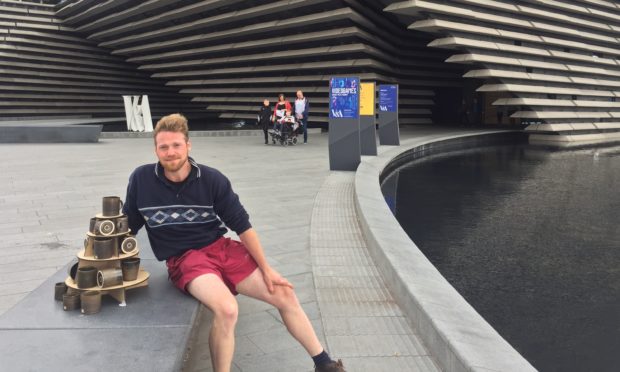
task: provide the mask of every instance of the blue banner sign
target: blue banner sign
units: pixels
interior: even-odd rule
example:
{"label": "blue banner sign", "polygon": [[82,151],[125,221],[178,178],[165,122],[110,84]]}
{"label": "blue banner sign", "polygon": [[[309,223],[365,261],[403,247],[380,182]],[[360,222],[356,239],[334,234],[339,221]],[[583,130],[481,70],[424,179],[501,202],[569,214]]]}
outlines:
{"label": "blue banner sign", "polygon": [[329,118],[350,118],[357,119],[359,116],[359,78],[355,77],[332,77],[330,80],[330,111]]}
{"label": "blue banner sign", "polygon": [[398,94],[398,89],[397,85],[379,85],[379,111],[388,112],[397,112]]}

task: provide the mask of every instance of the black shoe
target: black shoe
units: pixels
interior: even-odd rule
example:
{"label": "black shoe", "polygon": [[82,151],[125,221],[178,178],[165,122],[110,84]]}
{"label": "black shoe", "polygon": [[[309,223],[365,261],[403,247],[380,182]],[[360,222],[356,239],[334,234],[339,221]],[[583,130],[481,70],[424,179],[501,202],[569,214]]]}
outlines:
{"label": "black shoe", "polygon": [[339,358],[338,361],[332,361],[328,363],[324,364],[315,367],[315,372],[346,372],[342,362]]}

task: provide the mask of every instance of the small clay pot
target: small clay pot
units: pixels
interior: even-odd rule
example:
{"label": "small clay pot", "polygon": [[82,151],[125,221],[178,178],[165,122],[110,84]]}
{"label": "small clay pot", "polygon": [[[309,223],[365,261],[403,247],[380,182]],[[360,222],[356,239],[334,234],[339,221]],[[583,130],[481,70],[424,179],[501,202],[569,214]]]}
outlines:
{"label": "small clay pot", "polygon": [[91,288],[97,286],[97,269],[93,266],[85,266],[87,267],[82,267],[78,269],[76,279],[76,283],[79,288]]}
{"label": "small clay pot", "polygon": [[80,295],[81,305],[81,313],[88,315],[98,313],[101,308],[101,293],[98,291],[85,291]]}
{"label": "small clay pot", "polygon": [[94,233],[98,235],[108,236],[114,233],[116,229],[116,226],[112,220],[98,220],[95,222],[94,229]]}
{"label": "small clay pot", "polygon": [[121,217],[117,218],[116,223],[116,232],[119,233],[126,233],[128,230],[128,217],[126,216]]}
{"label": "small clay pot", "polygon": [[66,292],[63,296],[63,310],[68,311],[74,310],[80,308],[80,295],[76,293],[71,294],[67,293]]}
{"label": "small clay pot", "polygon": [[61,301],[63,300],[63,296],[67,291],[67,285],[63,282],[57,282],[59,283],[55,283],[55,287],[54,298],[57,301]]}
{"label": "small clay pot", "polygon": [[97,276],[97,285],[101,288],[105,288],[123,284],[123,276],[122,269],[110,268],[111,269],[106,269],[98,271]]}
{"label": "small clay pot", "polygon": [[116,253],[114,239],[110,238],[103,239],[95,239],[93,246],[93,253],[95,259],[107,259],[113,257]]}
{"label": "small clay pot", "polygon": [[96,234],[95,227],[95,226],[97,219],[93,217],[94,218],[90,218],[89,231],[91,233]]}
{"label": "small clay pot", "polygon": [[123,204],[119,196],[107,196],[102,198],[102,215],[105,217],[111,217],[119,215],[122,208]]}
{"label": "small clay pot", "polygon": [[136,250],[138,246],[137,241],[134,237],[127,237],[122,241],[121,245],[121,249],[123,253],[128,254],[132,253]]}
{"label": "small clay pot", "polygon": [[121,265],[122,271],[123,281],[132,281],[137,279],[140,265],[140,258],[130,258],[122,261]]}
{"label": "small clay pot", "polygon": [[84,240],[84,256],[94,256],[94,238],[90,236],[87,236]]}
{"label": "small clay pot", "polygon": [[78,263],[76,262],[69,268],[68,273],[72,280],[73,279],[75,282],[77,273],[78,267]]}

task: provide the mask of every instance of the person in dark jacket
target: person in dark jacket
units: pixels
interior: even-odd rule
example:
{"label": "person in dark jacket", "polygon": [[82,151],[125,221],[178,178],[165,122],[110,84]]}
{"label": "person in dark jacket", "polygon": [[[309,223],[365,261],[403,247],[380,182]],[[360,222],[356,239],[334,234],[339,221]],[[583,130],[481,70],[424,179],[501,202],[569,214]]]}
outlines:
{"label": "person in dark jacket", "polygon": [[271,113],[270,102],[266,98],[263,102],[263,106],[260,109],[258,116],[258,122],[264,133],[265,144],[268,144],[268,133],[269,127],[271,123]]}
{"label": "person in dark jacket", "polygon": [[[268,303],[277,308],[287,329],[312,357],[316,371],[344,371],[341,361],[333,361],[324,350],[290,283],[269,265],[257,234],[250,223],[248,215],[227,177],[214,168],[199,164],[189,156],[191,145],[188,136],[187,120],[179,113],[161,118],[154,131],[155,151],[159,162],[138,167],[130,176],[123,212],[127,215],[132,234],[145,226],[154,256],[161,261],[165,260],[170,280],[182,291],[193,296],[212,311],[214,316],[209,341],[214,371],[230,371],[234,350],[234,330],[238,315],[238,305],[234,295],[241,293]],[[238,235],[240,242],[223,236],[227,231],[227,226]]]}

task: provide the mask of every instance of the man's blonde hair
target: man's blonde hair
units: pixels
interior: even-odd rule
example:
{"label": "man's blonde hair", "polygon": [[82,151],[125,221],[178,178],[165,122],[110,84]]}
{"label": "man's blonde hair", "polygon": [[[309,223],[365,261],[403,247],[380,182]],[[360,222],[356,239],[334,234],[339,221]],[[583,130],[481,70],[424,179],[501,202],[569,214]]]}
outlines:
{"label": "man's blonde hair", "polygon": [[156,140],[157,134],[164,131],[171,132],[175,132],[182,133],[187,141],[189,140],[188,131],[188,122],[185,116],[179,113],[175,113],[163,117],[158,121],[154,130],[154,140],[156,145]]}

